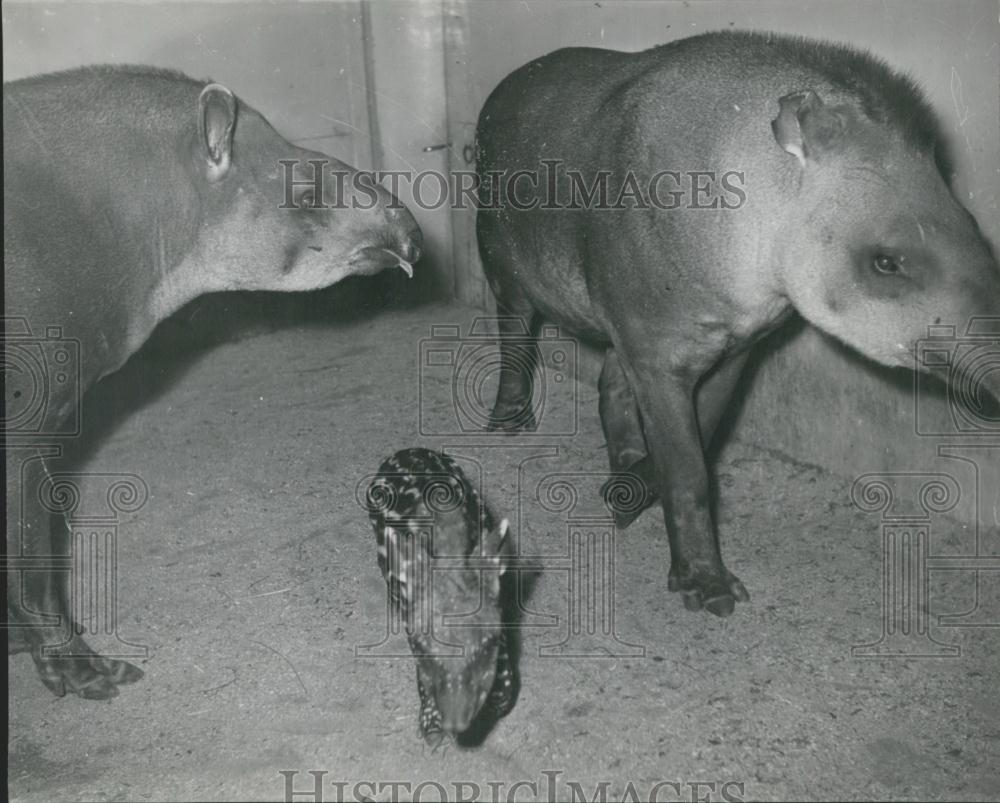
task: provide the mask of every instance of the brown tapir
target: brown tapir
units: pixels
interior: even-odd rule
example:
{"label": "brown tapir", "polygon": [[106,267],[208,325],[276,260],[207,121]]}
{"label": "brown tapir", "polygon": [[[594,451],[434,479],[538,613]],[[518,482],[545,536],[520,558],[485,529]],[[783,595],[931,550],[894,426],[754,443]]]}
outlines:
{"label": "brown tapir", "polygon": [[[56,341],[68,345],[47,366],[52,376],[34,377],[37,386],[23,387],[26,377],[13,371],[6,376],[8,640],[11,650],[30,649],[44,684],[59,695],[68,691],[91,699],[117,695],[117,685],[137,680],[143,673],[129,663],[97,655],[84,643],[68,612],[64,565],[68,550],[64,522],[53,522],[38,498],[46,474],[45,445],[58,441],[59,429],[73,414],[83,392],[101,377],[117,369],[144,342],[158,322],[201,293],[234,289],[293,291],[326,287],[348,276],[400,266],[410,274],[420,252],[421,234],[411,214],[384,188],[357,180],[357,171],[323,154],[295,147],[282,138],[261,115],[220,85],[153,68],[100,66],[24,79],[4,85],[5,368],[17,365],[17,352],[34,347],[41,360]],[[11,457],[16,448],[41,457],[19,462]],[[32,415],[23,416],[27,395],[32,394]]]}
{"label": "brown tapir", "polygon": [[[884,365],[913,367],[915,342],[935,323],[954,324],[961,333],[974,316],[1000,316],[1000,278],[996,260],[973,218],[955,199],[941,173],[942,139],[932,111],[914,84],[871,55],[840,45],[764,33],[722,32],[687,38],[635,54],[587,48],[560,49],[513,72],[492,92],[480,115],[477,134],[482,194],[476,229],[484,268],[502,316],[521,318],[535,331],[543,317],[608,348],[600,382],[600,411],[613,472],[630,472],[646,485],[638,505],[617,511],[623,525],[658,497],[663,505],[671,552],[670,589],[683,592],[686,607],[727,615],[748,593],[722,563],[711,513],[704,455],[753,343],[795,311],[822,330]],[[533,428],[529,398],[537,349],[524,343],[522,321],[501,322],[502,373],[490,428]],[[988,391],[1000,399],[1000,382],[994,371]]]}

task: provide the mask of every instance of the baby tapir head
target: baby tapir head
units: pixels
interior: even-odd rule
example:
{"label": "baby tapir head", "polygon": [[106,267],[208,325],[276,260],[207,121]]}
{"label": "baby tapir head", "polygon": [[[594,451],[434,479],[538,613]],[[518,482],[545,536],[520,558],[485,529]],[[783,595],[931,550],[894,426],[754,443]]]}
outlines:
{"label": "baby tapir head", "polygon": [[385,268],[400,267],[410,276],[420,254],[421,232],[409,211],[389,192],[350,167],[324,154],[296,147],[282,138],[259,113],[242,103],[224,86],[212,83],[203,88],[192,111],[186,163],[197,190],[204,220],[191,253],[207,290],[242,289],[288,291],[309,290],[328,286],[350,275],[375,273]]}
{"label": "baby tapir head", "polygon": [[[955,199],[940,171],[941,142],[932,112],[909,81],[886,71],[892,101],[874,110],[856,102],[828,102],[809,89],[782,97],[772,130],[779,145],[796,160],[798,190],[777,257],[781,264],[785,293],[806,319],[874,360],[892,366],[914,366],[913,354],[918,341],[927,337],[930,325],[950,325],[961,336],[975,318],[1000,316],[1000,275],[995,257],[972,216]],[[1000,371],[983,377],[987,391],[1000,400]]]}
{"label": "baby tapir head", "polygon": [[[421,716],[433,717],[435,706],[442,730],[455,735],[465,731],[484,705],[496,679],[499,649],[503,638],[500,595],[501,576],[506,568],[505,545],[508,526],[505,518],[497,528],[484,531],[477,547],[457,561],[445,554],[434,568],[420,564],[438,559],[428,550],[418,550],[410,577],[420,574],[430,579],[420,600],[410,599],[409,641],[416,661],[420,685],[433,699],[434,706],[423,706]],[[437,526],[444,528],[464,526],[461,515],[441,516]],[[427,732],[433,722],[421,722],[421,730]],[[457,543],[457,539],[445,536],[444,542]]]}

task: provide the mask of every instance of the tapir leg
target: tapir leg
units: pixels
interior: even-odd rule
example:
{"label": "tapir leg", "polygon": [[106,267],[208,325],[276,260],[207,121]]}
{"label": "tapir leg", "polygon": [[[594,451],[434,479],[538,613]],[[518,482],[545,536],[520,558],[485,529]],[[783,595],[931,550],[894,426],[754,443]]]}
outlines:
{"label": "tapir leg", "polygon": [[[624,529],[658,499],[657,479],[645,438],[638,404],[614,349],[609,347],[606,352],[605,359],[599,379],[599,414],[606,442],[611,473],[617,475],[609,479],[601,489],[602,496],[618,527]],[[622,473],[632,475],[627,480],[621,477]]]}
{"label": "tapir leg", "polygon": [[532,408],[533,376],[538,360],[537,335],[541,320],[528,301],[517,294],[502,297],[498,294],[497,299],[501,365],[498,392],[488,427],[492,431],[535,431],[537,424]]}
{"label": "tapir leg", "polygon": [[433,696],[428,689],[430,683],[425,684],[422,670],[418,662],[417,673],[417,682],[420,701],[420,708],[418,720],[418,735],[431,747],[433,752],[446,741],[447,735],[442,726],[441,716]]}
{"label": "tapir leg", "polygon": [[652,457],[670,543],[671,559],[668,588],[683,593],[685,605],[690,611],[705,608],[718,615],[729,615],[737,602],[750,599],[741,582],[724,567],[711,514],[708,475],[694,400],[697,372],[672,370],[662,356],[670,345],[637,333],[634,338],[619,346],[623,372],[634,390]]}
{"label": "tapir leg", "polygon": [[[602,495],[614,515],[616,525],[623,530],[659,498],[657,489],[658,481],[652,459],[649,455],[637,402],[613,348],[608,348],[599,382],[599,411],[606,440],[611,472],[632,474],[641,487],[625,486],[613,478],[603,485]],[[725,361],[706,379],[697,395],[697,412],[702,445],[707,450],[724,415],[750,352],[741,352]]]}
{"label": "tapir leg", "polygon": [[648,454],[637,402],[614,349],[608,347],[598,383],[599,393],[598,409],[607,445],[611,471],[626,471]]}
{"label": "tapir leg", "polygon": [[707,377],[696,395],[698,416],[703,448],[708,451],[716,434],[720,423],[728,408],[749,356],[749,349],[726,359],[712,374]]}
{"label": "tapir leg", "polygon": [[43,684],[60,697],[70,692],[89,699],[105,699],[118,695],[118,684],[134,682],[142,677],[143,671],[127,662],[103,657],[94,652],[80,637],[71,616],[67,593],[72,558],[68,527],[64,518],[45,509],[39,501],[39,491],[48,476],[45,462],[40,458],[28,459],[22,466],[12,459],[12,450],[7,453],[8,487],[8,613],[8,643],[11,652],[30,650]]}

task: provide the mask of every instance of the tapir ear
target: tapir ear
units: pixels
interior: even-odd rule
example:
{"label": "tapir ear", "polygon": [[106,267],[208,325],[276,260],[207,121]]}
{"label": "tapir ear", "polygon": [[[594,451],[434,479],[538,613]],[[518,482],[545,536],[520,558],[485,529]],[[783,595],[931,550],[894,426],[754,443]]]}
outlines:
{"label": "tapir ear", "polygon": [[207,85],[202,91],[199,98],[199,125],[200,141],[207,163],[207,178],[212,182],[220,180],[225,177],[231,167],[233,144],[233,135],[236,123],[237,105],[233,93],[226,87],[215,83]]}
{"label": "tapir ear", "polygon": [[847,119],[840,109],[827,106],[813,90],[807,90],[787,95],[779,99],[779,115],[772,122],[772,131],[777,142],[787,152],[795,156],[804,167],[809,159],[814,159],[825,151],[836,147],[847,125]]}

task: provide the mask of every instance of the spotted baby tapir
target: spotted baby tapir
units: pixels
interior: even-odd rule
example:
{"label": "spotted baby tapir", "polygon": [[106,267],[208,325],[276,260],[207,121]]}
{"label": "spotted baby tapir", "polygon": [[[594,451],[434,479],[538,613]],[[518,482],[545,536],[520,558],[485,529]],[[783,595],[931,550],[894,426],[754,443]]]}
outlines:
{"label": "spotted baby tapir", "polygon": [[417,682],[420,699],[418,733],[434,750],[450,738],[469,731],[474,721],[493,722],[511,711],[519,688],[504,626],[501,601],[501,577],[506,568],[507,519],[497,523],[453,458],[420,447],[400,451],[383,461],[367,492],[367,505],[377,541],[379,566],[387,585],[389,604],[399,609],[417,669]]}

